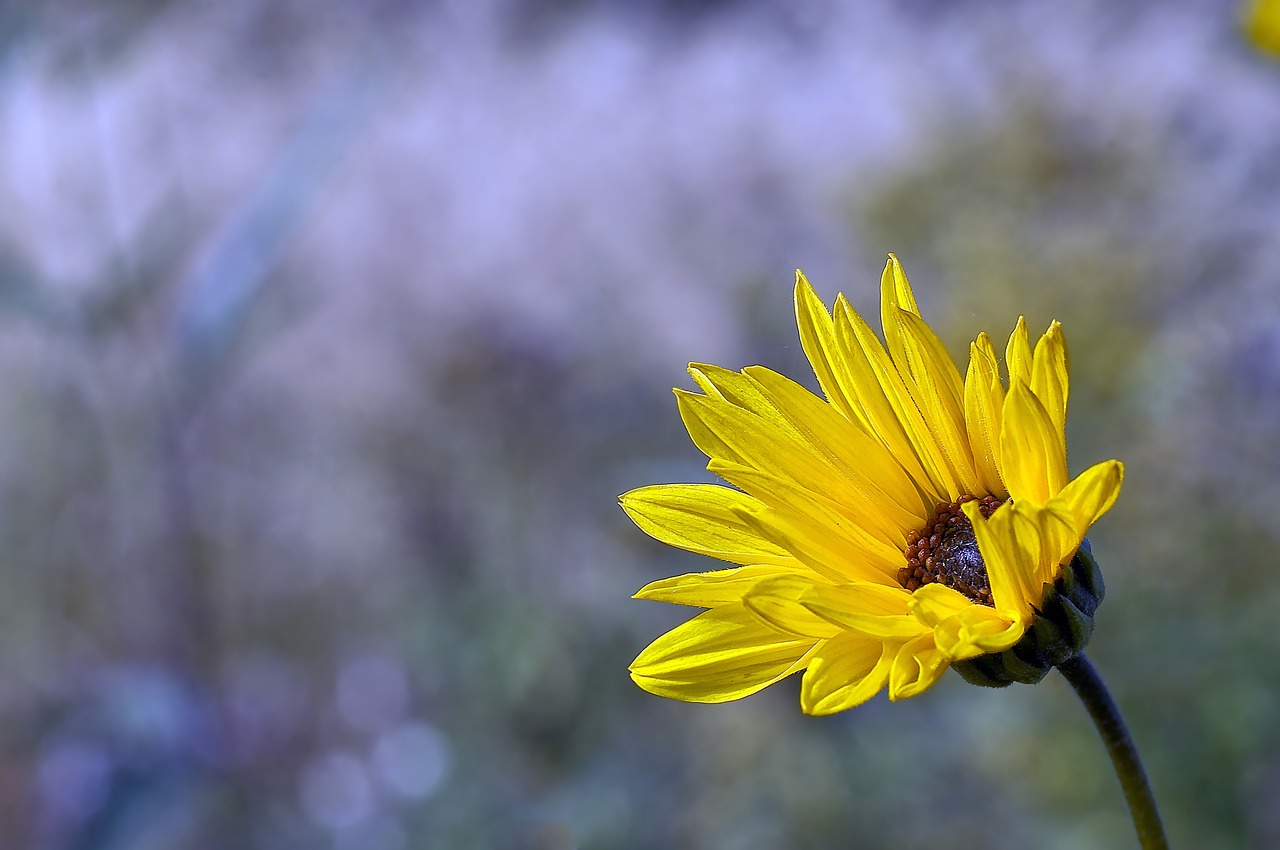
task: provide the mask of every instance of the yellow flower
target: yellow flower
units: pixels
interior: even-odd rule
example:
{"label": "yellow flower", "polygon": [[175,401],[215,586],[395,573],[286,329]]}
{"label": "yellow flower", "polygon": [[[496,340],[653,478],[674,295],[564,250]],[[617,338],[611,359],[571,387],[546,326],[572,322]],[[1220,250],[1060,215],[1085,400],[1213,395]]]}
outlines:
{"label": "yellow flower", "polygon": [[1273,55],[1280,55],[1280,0],[1250,0],[1244,7],[1242,21],[1245,37],[1260,50]]}
{"label": "yellow flower", "polygon": [[643,587],[635,596],[708,609],[654,641],[630,666],[634,681],[652,694],[694,702],[725,702],[746,696],[802,670],[801,705],[808,714],[827,714],[854,707],[888,687],[890,700],[916,696],[934,684],[952,663],[1011,649],[1027,632],[1047,591],[1076,553],[1091,525],[1115,503],[1124,471],[1119,461],[1105,461],[1068,480],[1064,428],[1068,395],[1067,353],[1060,325],[1054,321],[1032,350],[1023,318],[1019,319],[1006,348],[1007,389],[1000,376],[996,352],[984,333],[971,344],[968,372],[963,379],[936,335],[922,319],[901,264],[890,254],[880,285],[884,344],[841,294],[832,315],[799,271],[794,300],[802,345],[827,400],[759,365],[737,371],[695,363],[688,370],[703,393],[676,390],[679,410],[693,442],[710,458],[708,469],[731,485],[672,484],[640,488],[621,496],[622,507],[641,529],[664,543],[733,563],[733,568],[663,579]]}

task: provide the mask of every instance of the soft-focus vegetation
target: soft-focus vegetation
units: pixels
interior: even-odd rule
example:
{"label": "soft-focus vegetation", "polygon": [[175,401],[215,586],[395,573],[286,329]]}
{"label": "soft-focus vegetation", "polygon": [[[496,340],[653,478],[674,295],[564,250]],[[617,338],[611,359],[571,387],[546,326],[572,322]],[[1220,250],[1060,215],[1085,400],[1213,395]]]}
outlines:
{"label": "soft-focus vegetation", "polygon": [[707,480],[667,392],[689,360],[771,366],[810,383],[789,311],[792,269],[801,265],[822,293],[872,308],[885,251],[902,257],[927,316],[959,357],[980,328],[1001,341],[1021,312],[1036,330],[1062,319],[1072,352],[1072,471],[1112,455],[1128,462],[1125,491],[1092,540],[1110,587],[1091,653],[1131,722],[1176,846],[1203,848],[1280,845],[1278,570],[1273,506],[1280,503],[1280,66],[1250,51],[1219,4],[956,4],[698,3],[125,3],[66,2],[0,10],[0,735],[0,844],[44,848],[537,848],[1122,847],[1133,841],[1118,787],[1085,715],[1061,680],[989,693],[950,677],[923,698],[817,720],[800,715],[793,683],[722,708],[662,702],[630,684],[626,663],[683,612],[627,598],[647,580],[715,565],[648,541],[615,507],[617,493],[651,482]]}

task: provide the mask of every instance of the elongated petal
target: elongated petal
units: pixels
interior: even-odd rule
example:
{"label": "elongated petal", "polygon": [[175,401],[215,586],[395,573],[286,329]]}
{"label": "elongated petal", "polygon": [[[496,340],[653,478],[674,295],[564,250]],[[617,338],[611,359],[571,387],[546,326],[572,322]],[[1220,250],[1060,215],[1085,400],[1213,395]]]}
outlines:
{"label": "elongated petal", "polygon": [[770,508],[760,511],[740,514],[740,519],[764,539],[783,549],[799,563],[832,582],[844,582],[854,579],[897,585],[896,579],[860,559],[844,542],[836,539],[815,521]]}
{"label": "elongated petal", "polygon": [[768,627],[741,605],[731,605],[706,611],[658,638],[637,657],[630,667],[633,680],[642,688],[657,695],[694,702],[720,703],[745,697],[802,668],[807,654],[817,642],[810,638],[799,638]]}
{"label": "elongated petal", "polygon": [[[689,373],[711,399],[751,413],[760,419],[760,427],[773,430],[777,439],[807,451],[849,481],[850,485],[876,504],[892,503],[886,509],[895,515],[895,532],[914,525],[923,504],[911,480],[880,443],[836,410],[803,387],[763,367],[749,367],[741,373],[711,365],[690,363]],[[728,418],[736,422],[732,412]]]}
{"label": "elongated petal", "polygon": [[964,491],[949,468],[943,452],[891,358],[870,327],[845,301],[837,300],[837,340],[859,378],[859,399],[864,401],[866,411],[874,417],[876,433],[892,448],[899,440],[897,433],[904,435],[908,453],[898,456],[902,459],[915,458],[925,475],[918,483],[929,485],[931,494],[945,494],[950,501]]}
{"label": "elongated petal", "polygon": [[832,318],[826,307],[802,272],[797,269],[794,297],[798,328],[802,347],[813,369],[821,388],[829,401],[852,421],[860,421],[861,413],[846,385],[848,368],[842,361],[842,357],[836,346]]}
{"label": "elongated petal", "polygon": [[1074,517],[1066,510],[1050,502],[1043,506],[1027,505],[1025,510],[1036,526],[1036,533],[1041,542],[1042,549],[1037,566],[1038,570],[1033,576],[1033,581],[1038,581],[1042,584],[1051,584],[1060,576],[1064,563],[1073,557],[1083,538],[1076,531]]}
{"label": "elongated petal", "polygon": [[898,651],[891,665],[889,683],[889,698],[894,701],[917,696],[936,683],[947,669],[948,659],[935,645],[933,635],[929,633],[905,642]]}
{"label": "elongated petal", "polygon": [[918,487],[923,488],[926,501],[936,502],[940,493],[932,483],[913,446],[868,357],[854,328],[855,323],[869,336],[869,343],[879,349],[876,357],[882,361],[881,368],[890,368],[887,357],[873,334],[842,294],[836,299],[834,319],[837,348],[848,368],[850,386],[849,395],[859,409],[860,420],[866,430],[880,441]]}
{"label": "elongated petal", "polygon": [[815,493],[822,493],[843,506],[869,531],[891,545],[900,542],[905,531],[919,522],[920,516],[881,496],[864,482],[846,477],[810,444],[803,442],[794,431],[781,429],[764,418],[721,399],[686,393],[677,393],[681,414],[693,439],[712,459],[756,470]]}
{"label": "elongated petal", "polygon": [[911,613],[924,624],[931,628],[971,606],[975,603],[951,587],[937,583],[930,583],[922,586],[913,592],[908,606]]}
{"label": "elongated petal", "polygon": [[963,660],[991,653],[1001,652],[1014,646],[1026,632],[1026,624],[1024,620],[1002,617],[993,609],[984,605],[973,605],[938,623],[933,632],[936,647],[951,661]]}
{"label": "elongated petal", "polygon": [[739,564],[772,564],[782,566],[795,566],[795,560],[786,551],[764,539],[740,518],[740,514],[760,510],[762,506],[753,498],[730,488],[716,485],[673,484],[648,486],[631,491],[620,497],[620,505],[638,527],[657,540],[682,549]]}
{"label": "elongated petal", "polygon": [[896,654],[897,646],[854,634],[844,634],[820,644],[815,650],[803,677],[801,692],[801,704],[804,712],[811,715],[828,715],[854,707],[865,702],[883,689],[888,682],[890,666]]}
{"label": "elongated petal", "polygon": [[904,564],[902,549],[885,539],[902,539],[868,506],[869,516],[857,517],[847,507],[819,493],[804,489],[785,479],[767,475],[749,467],[712,460],[707,466],[710,471],[759,498],[764,503],[792,521],[793,527],[805,529],[808,535],[821,541],[829,551],[841,554],[841,558],[830,565],[835,569],[847,563],[853,570],[847,573],[847,579],[865,579],[864,566],[894,578]]}
{"label": "elongated petal", "polygon": [[972,462],[964,436],[963,401],[963,385],[954,362],[935,333],[923,320],[903,267],[895,255],[890,254],[882,275],[881,292],[882,325],[888,350],[898,372],[908,386],[919,409],[924,413],[955,473],[962,479],[972,479]]}
{"label": "elongated petal", "polygon": [[[961,506],[971,523],[986,569],[996,611],[1002,616],[1011,620],[1024,621],[1030,616],[1033,608],[1041,602],[1042,586],[1035,578],[1040,550],[1039,541],[1026,528],[1025,518],[1016,503],[999,508],[989,518],[983,519],[976,501]],[[1027,546],[1034,546],[1035,552],[1027,552]]]}
{"label": "elongated petal", "polygon": [[789,420],[762,392],[758,384],[745,374],[709,364],[691,363],[688,368],[689,375],[709,397],[727,402],[733,406],[749,411],[764,420],[768,426],[799,439],[800,435]]}
{"label": "elongated petal", "polygon": [[753,366],[744,370],[759,386],[777,408],[786,413],[792,424],[802,436],[821,451],[846,477],[880,496],[890,499],[910,515],[932,507],[924,504],[912,478],[884,445],[870,433],[852,422],[797,383],[765,367]]}
{"label": "elongated petal", "polygon": [[1063,510],[1072,517],[1076,533],[1082,539],[1093,524],[1110,509],[1119,495],[1124,475],[1124,465],[1116,460],[1110,460],[1094,465],[1071,481],[1050,503]]}
{"label": "elongated petal", "polygon": [[1008,385],[1011,389],[1015,384],[1021,383],[1029,385],[1031,383],[1032,357],[1025,317],[1020,316],[1010,337],[1006,349],[1006,368],[1008,376]]}
{"label": "elongated petal", "polygon": [[744,597],[743,602],[746,607],[768,625],[778,630],[800,636],[819,638],[830,638],[840,633],[840,629],[802,605],[800,600],[809,593],[815,582],[802,576],[794,575],[789,576],[781,575],[758,582]]}
{"label": "elongated petal", "polygon": [[963,403],[963,388],[956,366],[936,336],[918,315],[900,310],[894,315],[898,322],[897,333],[907,363],[897,365],[912,398],[922,414],[941,451],[950,473],[966,492],[974,492],[979,486],[965,427]]}
{"label": "elongated petal", "polygon": [[1067,469],[1063,436],[1039,400],[1024,383],[1017,383],[1011,387],[1005,401],[1002,419],[1001,444],[1002,476],[1014,501],[1029,500],[1043,505],[1067,484]]}
{"label": "elongated petal", "polygon": [[1081,541],[1070,513],[1058,506],[1015,502],[998,509],[984,521],[976,508],[964,510],[972,523],[987,570],[996,611],[1006,619],[1023,622],[1042,601],[1043,586],[1056,580],[1064,562],[1074,554]]}
{"label": "elongated petal", "polygon": [[919,316],[920,312],[912,289],[903,267],[895,254],[889,253],[885,268],[882,273],[881,290],[882,311],[892,306],[905,310]]}
{"label": "elongated petal", "polygon": [[813,585],[801,601],[812,612],[843,629],[872,638],[888,639],[913,637],[928,630],[908,610],[910,595],[900,587],[881,586],[862,583],[843,585]]}
{"label": "elongated petal", "polygon": [[932,583],[923,586],[914,592],[910,608],[913,614],[924,623],[932,627],[936,646],[952,661],[975,657],[990,652],[998,652],[1013,646],[1025,632],[1024,624],[1002,616],[993,608],[974,602],[952,588],[940,584]]}
{"label": "elongated petal", "polygon": [[812,485],[828,484],[833,477],[828,464],[797,439],[793,432],[780,429],[762,417],[717,398],[676,390],[680,413],[693,441],[708,457],[752,467],[765,472]]}
{"label": "elongated petal", "polygon": [[966,430],[971,446],[975,467],[984,491],[1003,497],[1008,493],[1000,474],[1001,464],[1000,440],[1002,413],[1005,394],[1000,378],[994,350],[986,334],[980,334],[971,346],[971,357],[965,384],[965,408]]}
{"label": "elongated petal", "polygon": [[[753,565],[699,573],[691,573],[652,582],[639,590],[632,598],[645,599],[706,608],[710,608],[742,602],[744,594],[761,580],[782,574],[785,568],[769,565]],[[798,565],[787,571],[809,573]]]}
{"label": "elongated petal", "polygon": [[1064,434],[1069,392],[1068,357],[1065,340],[1060,324],[1054,320],[1036,345],[1032,368],[1030,387],[1047,411],[1058,433]]}

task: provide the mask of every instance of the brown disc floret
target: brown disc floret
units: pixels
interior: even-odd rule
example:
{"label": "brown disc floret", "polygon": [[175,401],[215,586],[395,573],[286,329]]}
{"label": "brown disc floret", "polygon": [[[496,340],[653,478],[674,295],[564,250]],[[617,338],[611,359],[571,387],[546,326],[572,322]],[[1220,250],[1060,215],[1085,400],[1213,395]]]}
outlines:
{"label": "brown disc floret", "polygon": [[905,589],[913,591],[927,583],[939,583],[950,586],[978,604],[993,605],[988,576],[971,524],[961,508],[961,504],[978,499],[981,515],[986,518],[1004,503],[995,496],[978,497],[966,495],[951,503],[940,503],[922,529],[907,534],[907,566],[899,570],[898,579]]}

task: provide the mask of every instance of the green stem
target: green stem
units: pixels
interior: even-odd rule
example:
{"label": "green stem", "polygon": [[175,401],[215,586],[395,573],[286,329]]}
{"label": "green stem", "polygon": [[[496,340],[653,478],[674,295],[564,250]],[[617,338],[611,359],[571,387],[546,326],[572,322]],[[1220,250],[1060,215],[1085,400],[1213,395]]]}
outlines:
{"label": "green stem", "polygon": [[1167,850],[1168,844],[1147,778],[1136,749],[1120,714],[1102,681],[1084,654],[1081,653],[1058,665],[1058,669],[1075,690],[1091,716],[1103,740],[1123,789],[1141,846],[1145,850]]}

